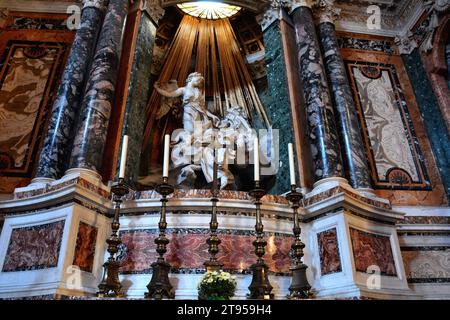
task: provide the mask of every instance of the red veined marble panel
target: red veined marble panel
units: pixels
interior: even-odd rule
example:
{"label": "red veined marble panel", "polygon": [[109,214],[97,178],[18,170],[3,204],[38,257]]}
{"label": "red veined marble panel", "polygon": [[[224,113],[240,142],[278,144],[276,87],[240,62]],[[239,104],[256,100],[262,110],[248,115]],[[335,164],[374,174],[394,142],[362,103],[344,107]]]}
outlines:
{"label": "red veined marble panel", "polygon": [[77,266],[82,270],[88,272],[92,272],[95,253],[95,249],[97,236],[97,228],[82,222],[80,222],[77,237],[76,247],[75,250],[73,264]]}
{"label": "red veined marble panel", "polygon": [[321,268],[321,276],[333,273],[341,272],[342,270],[337,235],[337,229],[333,228],[319,233],[317,234],[319,246],[319,252]]}
{"label": "red veined marble panel", "polygon": [[56,267],[58,263],[59,256],[65,221],[61,220],[56,222],[40,225],[13,229],[11,235],[4,264],[1,272],[8,272],[34,270]]}
{"label": "red veined marble panel", "polygon": [[396,276],[397,274],[389,236],[380,235],[366,232],[356,229],[350,227],[350,233],[356,270],[362,272],[366,273],[369,267],[374,266],[378,266],[382,275],[391,276]]}

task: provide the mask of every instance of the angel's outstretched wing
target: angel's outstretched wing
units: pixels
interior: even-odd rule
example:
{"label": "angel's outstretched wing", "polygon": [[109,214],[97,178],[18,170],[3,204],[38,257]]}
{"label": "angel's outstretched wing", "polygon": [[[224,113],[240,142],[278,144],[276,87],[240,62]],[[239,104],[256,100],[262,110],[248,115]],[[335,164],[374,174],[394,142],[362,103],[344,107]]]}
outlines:
{"label": "angel's outstretched wing", "polygon": [[[177,103],[179,100],[179,98],[170,98],[162,96],[161,98],[161,102],[160,107],[156,116],[156,120],[158,120],[162,118],[169,113],[171,109],[175,108]],[[170,81],[166,83],[161,85],[160,87],[165,90],[169,92],[177,91],[178,87],[177,82],[176,80],[168,80]]]}

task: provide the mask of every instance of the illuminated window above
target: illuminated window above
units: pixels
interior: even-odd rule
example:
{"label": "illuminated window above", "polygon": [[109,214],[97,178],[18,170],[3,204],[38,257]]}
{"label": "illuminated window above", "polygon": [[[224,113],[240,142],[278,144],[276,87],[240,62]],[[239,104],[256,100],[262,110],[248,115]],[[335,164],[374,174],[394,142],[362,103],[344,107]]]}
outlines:
{"label": "illuminated window above", "polygon": [[213,1],[198,1],[194,2],[190,2],[177,5],[185,13],[195,17],[207,19],[219,19],[231,17],[240,11],[241,7]]}

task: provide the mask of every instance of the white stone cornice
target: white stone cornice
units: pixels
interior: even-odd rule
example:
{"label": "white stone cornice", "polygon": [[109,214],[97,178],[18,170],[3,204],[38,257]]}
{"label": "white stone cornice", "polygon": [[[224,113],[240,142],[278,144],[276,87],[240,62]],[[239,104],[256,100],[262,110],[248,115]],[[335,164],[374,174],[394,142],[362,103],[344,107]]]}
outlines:
{"label": "white stone cornice", "polygon": [[75,0],[70,2],[64,1],[45,1],[23,0],[13,0],[15,1],[7,0],[0,0],[0,8],[6,8],[10,11],[34,12],[39,13],[62,13],[66,14],[69,7],[73,5],[80,5],[80,2]]}
{"label": "white stone cornice", "polygon": [[338,18],[341,12],[341,9],[336,6],[334,2],[336,1],[334,0],[320,0],[314,5],[313,10],[314,8],[314,14],[319,24],[324,23],[330,23],[334,24],[336,19]]}

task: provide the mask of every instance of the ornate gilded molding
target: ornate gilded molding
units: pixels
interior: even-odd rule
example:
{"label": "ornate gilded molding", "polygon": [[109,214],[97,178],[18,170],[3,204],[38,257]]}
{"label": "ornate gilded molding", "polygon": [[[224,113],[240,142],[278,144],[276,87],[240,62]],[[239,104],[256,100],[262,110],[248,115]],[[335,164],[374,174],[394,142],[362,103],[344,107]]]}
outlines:
{"label": "ornate gilded molding", "polygon": [[314,8],[314,14],[319,24],[324,23],[330,23],[334,24],[336,19],[338,18],[342,10],[335,5],[335,0],[320,0],[314,5],[313,10]]}

